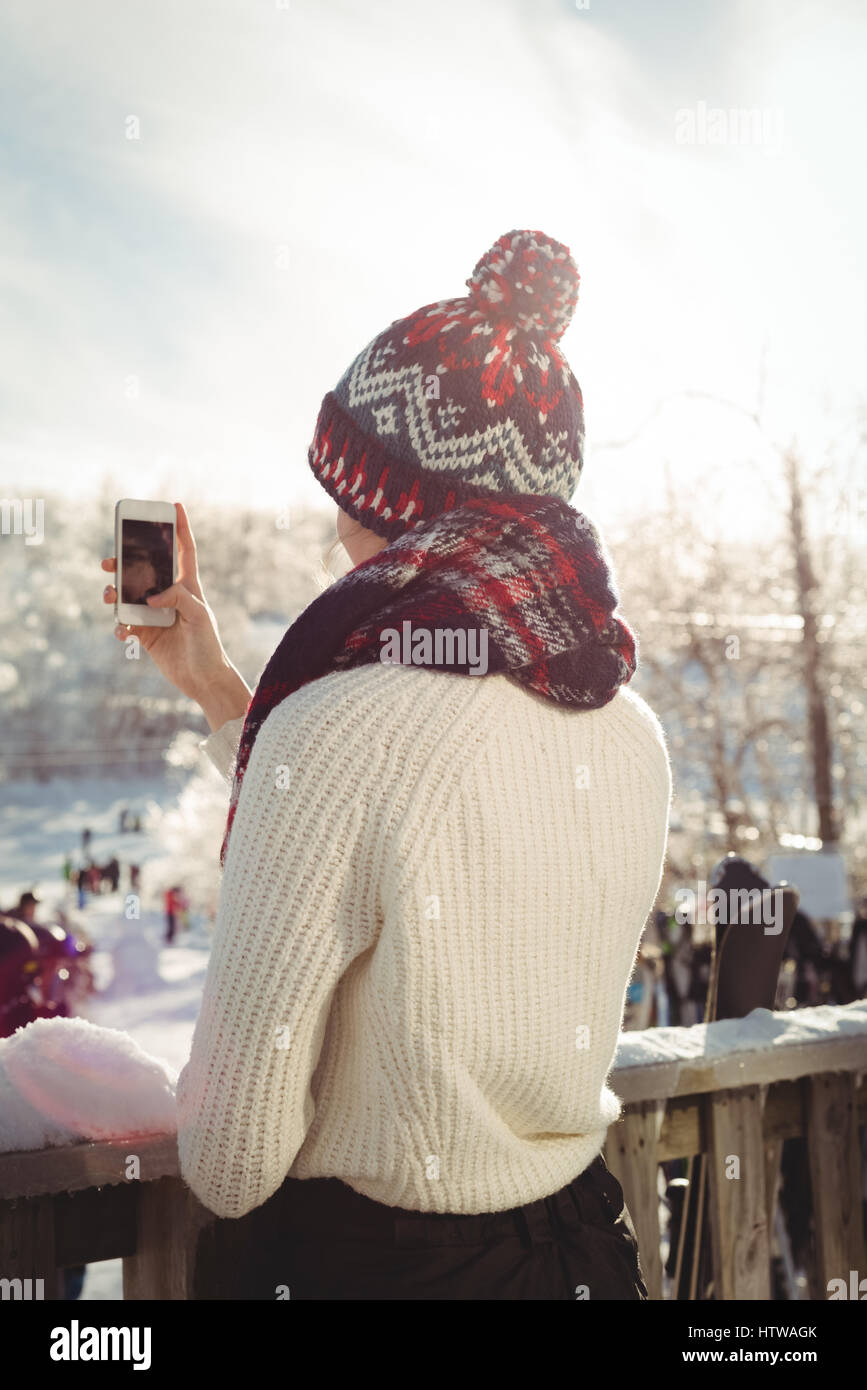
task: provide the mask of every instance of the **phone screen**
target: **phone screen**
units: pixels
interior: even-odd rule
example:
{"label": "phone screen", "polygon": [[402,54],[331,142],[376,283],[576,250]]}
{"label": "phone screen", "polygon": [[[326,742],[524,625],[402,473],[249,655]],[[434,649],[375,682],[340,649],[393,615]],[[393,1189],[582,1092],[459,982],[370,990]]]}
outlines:
{"label": "phone screen", "polygon": [[173,583],[173,523],[123,518],[121,524],[121,603],[143,604],[148,596],[159,594]]}

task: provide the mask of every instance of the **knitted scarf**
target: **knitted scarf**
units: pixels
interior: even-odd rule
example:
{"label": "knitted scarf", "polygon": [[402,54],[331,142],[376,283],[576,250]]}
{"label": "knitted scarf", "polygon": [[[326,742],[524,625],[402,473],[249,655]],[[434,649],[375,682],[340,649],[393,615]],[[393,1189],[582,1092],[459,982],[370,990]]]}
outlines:
{"label": "knitted scarf", "polygon": [[328,673],[381,661],[398,661],[464,674],[503,674],[541,696],[569,708],[590,709],[605,706],[636,669],[636,644],[632,632],[615,612],[618,597],[603,545],[589,520],[556,497],[519,494],[475,498],[416,525],[326,589],[290,626],[269,661],[248,707],[238,753],[221,861],[225,858],[241,787],[255,739],[268,714],[291,693]]}

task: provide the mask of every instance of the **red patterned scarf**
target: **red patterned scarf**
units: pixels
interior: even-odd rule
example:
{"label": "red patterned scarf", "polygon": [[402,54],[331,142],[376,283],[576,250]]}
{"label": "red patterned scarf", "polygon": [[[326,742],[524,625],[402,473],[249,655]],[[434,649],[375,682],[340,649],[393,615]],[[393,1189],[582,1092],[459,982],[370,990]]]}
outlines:
{"label": "red patterned scarf", "polygon": [[567,708],[590,709],[606,705],[637,668],[634,635],[615,611],[618,600],[613,577],[601,540],[589,520],[556,497],[502,494],[468,501],[413,527],[328,588],[290,626],[270,660],[249,705],[241,738],[221,859],[223,863],[246,769],[258,731],[271,711],[298,688],[331,672],[382,661],[427,666],[465,675],[502,674]]}

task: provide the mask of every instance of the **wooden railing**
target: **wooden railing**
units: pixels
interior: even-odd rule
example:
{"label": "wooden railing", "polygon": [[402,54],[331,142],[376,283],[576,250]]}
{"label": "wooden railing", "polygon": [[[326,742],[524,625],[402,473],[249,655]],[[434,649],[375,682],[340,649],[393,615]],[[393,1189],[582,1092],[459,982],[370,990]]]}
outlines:
{"label": "wooden railing", "polygon": [[[670,1160],[706,1155],[714,1298],[719,1299],[770,1299],[771,1232],[778,1199],[782,1145],[787,1138],[805,1137],[808,1151],[814,1237],[809,1297],[827,1299],[829,1280],[867,1275],[862,1210],[862,1158],[858,1129],[867,1122],[867,1030],[839,1032],[806,1042],[787,1042],[785,1031],[802,1026],[824,1011],[804,1010],[773,1016],[780,1028],[773,1047],[758,1052],[734,1048],[716,1057],[685,1057],[616,1069],[612,1085],[624,1104],[624,1116],[609,1132],[605,1150],[606,1161],[621,1183],[634,1224],[651,1299],[664,1297],[660,1223],[659,1164]],[[849,1006],[855,1012],[863,1019],[863,1004]],[[732,1023],[709,1025],[709,1030],[732,1027]]]}
{"label": "wooden railing", "polygon": [[[783,1140],[802,1135],[808,1144],[816,1241],[815,1278],[810,1297],[826,1298],[828,1281],[865,1271],[858,1125],[867,1122],[867,1025],[863,1030],[756,1052],[732,1050],[715,1058],[697,1059],[686,1048],[677,1056],[678,1030],[667,1030],[675,1053],[669,1060],[615,1069],[611,1084],[624,1103],[624,1117],[609,1131],[605,1159],[622,1184],[635,1226],[651,1298],[664,1297],[660,1223],[659,1164],[670,1159],[707,1154],[715,1298],[769,1299],[771,1228]],[[61,1297],[58,1269],[122,1257],[124,1299],[232,1298],[233,1253],[245,1239],[247,1218],[225,1222],[204,1209],[179,1177],[176,1139],[167,1135],[0,1155],[0,1281],[42,1279],[45,1299]],[[26,1286],[6,1283],[3,1296],[20,1296]],[[739,1159],[739,1177],[731,1178],[731,1157]],[[812,1011],[801,1010],[794,1017],[803,1024]],[[791,1015],[776,1015],[783,1031]]]}

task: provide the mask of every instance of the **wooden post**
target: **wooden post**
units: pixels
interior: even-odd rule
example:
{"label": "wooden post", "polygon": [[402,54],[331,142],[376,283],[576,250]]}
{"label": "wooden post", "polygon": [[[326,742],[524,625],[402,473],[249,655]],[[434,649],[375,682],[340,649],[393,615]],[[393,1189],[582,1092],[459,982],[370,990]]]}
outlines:
{"label": "wooden post", "polygon": [[180,1178],[165,1177],[142,1183],[138,1193],[138,1210],[135,1254],[123,1259],[123,1288],[125,1300],[185,1300],[191,1297],[194,1282],[196,1250],[199,1230],[212,1215],[205,1210]]}
{"label": "wooden post", "polygon": [[605,1153],[608,1166],[623,1188],[627,1208],[634,1224],[638,1243],[640,1260],[650,1299],[662,1299],[662,1267],[660,1243],[658,1173],[658,1146],[665,1110],[665,1101],[647,1101],[630,1108],[609,1132]]}
{"label": "wooden post", "polygon": [[735,1090],[720,1091],[710,1096],[709,1135],[709,1177],[715,1301],[743,1300],[768,1300],[770,1296],[770,1256],[766,1204],[766,1168],[762,1124],[762,1096],[759,1086],[754,1085]]}
{"label": "wooden post", "polygon": [[861,1202],[860,1159],[857,1125],[855,1078],[852,1073],[826,1073],[807,1078],[807,1133],[816,1241],[817,1274],[819,1285],[813,1296],[828,1298],[828,1281],[843,1278],[848,1288],[850,1271],[858,1271],[859,1279],[865,1276]]}

